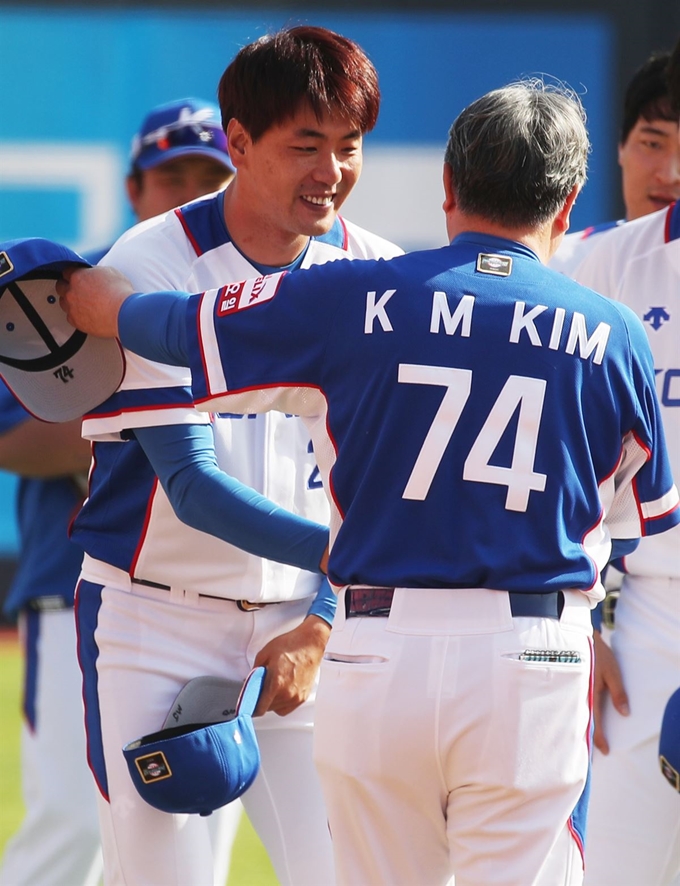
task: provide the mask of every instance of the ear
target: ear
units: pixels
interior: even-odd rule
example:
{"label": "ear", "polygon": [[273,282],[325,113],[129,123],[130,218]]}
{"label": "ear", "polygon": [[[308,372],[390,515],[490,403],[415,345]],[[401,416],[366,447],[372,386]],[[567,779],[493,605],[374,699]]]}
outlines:
{"label": "ear", "polygon": [[128,199],[131,207],[135,215],[138,215],[138,209],[142,188],[137,179],[133,176],[128,176],[126,179],[126,187]]}
{"label": "ear", "polygon": [[246,156],[247,150],[252,141],[249,134],[245,128],[236,118],[232,118],[228,124],[226,134],[229,154],[233,165],[237,169],[242,166]]}
{"label": "ear", "polygon": [[451,165],[445,162],[443,168],[443,180],[445,196],[444,202],[442,208],[447,215],[455,209],[457,204],[455,185],[453,178],[453,171]]}
{"label": "ear", "polygon": [[553,222],[553,234],[559,236],[566,233],[569,229],[570,223],[570,215],[577,197],[580,191],[580,185],[575,185],[567,197],[563,206],[557,214]]}

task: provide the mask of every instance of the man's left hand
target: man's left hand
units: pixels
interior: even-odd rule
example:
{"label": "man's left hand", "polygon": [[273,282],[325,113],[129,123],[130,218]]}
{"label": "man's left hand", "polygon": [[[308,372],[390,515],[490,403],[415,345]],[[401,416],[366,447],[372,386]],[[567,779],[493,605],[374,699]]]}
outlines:
{"label": "man's left hand", "polygon": [[260,650],[255,659],[255,666],[265,666],[267,670],[265,681],[255,713],[256,717],[270,710],[282,716],[290,713],[307,699],[311,692],[331,630],[329,623],[314,615],[310,615],[296,628],[273,639]]}

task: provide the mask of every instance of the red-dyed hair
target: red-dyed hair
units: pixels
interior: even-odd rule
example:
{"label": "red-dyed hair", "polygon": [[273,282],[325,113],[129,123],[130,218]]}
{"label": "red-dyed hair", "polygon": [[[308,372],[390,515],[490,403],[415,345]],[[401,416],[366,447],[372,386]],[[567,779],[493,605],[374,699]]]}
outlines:
{"label": "red-dyed hair", "polygon": [[319,120],[326,113],[339,114],[358,126],[362,134],[373,130],[378,116],[380,98],[377,71],[360,46],[347,38],[321,27],[299,26],[265,36],[241,49],[222,75],[218,88],[218,98],[225,132],[231,119],[236,117],[255,142],[271,127],[293,116],[304,102],[308,103]]}

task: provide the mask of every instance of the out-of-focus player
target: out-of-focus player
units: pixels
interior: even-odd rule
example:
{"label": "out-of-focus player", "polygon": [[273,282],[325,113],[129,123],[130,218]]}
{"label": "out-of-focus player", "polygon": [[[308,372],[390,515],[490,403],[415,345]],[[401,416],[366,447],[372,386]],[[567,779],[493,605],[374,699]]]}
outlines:
{"label": "out-of-focus player", "polygon": [[[89,498],[74,524],[73,537],[86,549],[77,606],[90,758],[98,782],[107,884],[159,882],[166,886],[203,886],[211,882],[207,821],[166,814],[146,804],[137,793],[120,750],[126,743],[161,727],[177,693],[195,676],[214,675],[242,681],[254,664],[268,668],[255,725],[262,758],[260,775],[241,799],[283,886],[332,886],[334,873],[327,818],[312,758],[312,727],[317,675],[335,607],[335,596],[318,572],[327,544],[328,509],[308,432],[294,415],[243,416],[224,409],[209,417],[193,408],[188,370],[163,367],[128,354],[126,376],[120,390],[84,419],[84,433],[94,441]],[[217,90],[235,178],[226,190],[128,231],[102,261],[131,276],[139,290],[225,286],[230,299],[242,278],[329,261],[396,255],[402,250],[342,219],[337,213],[361,174],[363,135],[374,127],[380,105],[376,71],[359,46],[324,28],[302,27],[277,32],[241,49],[224,73]],[[235,502],[232,476],[254,487],[249,496]]]}
{"label": "out-of-focus player", "polygon": [[[595,744],[587,861],[588,886],[664,886],[680,883],[680,800],[660,776],[657,755],[662,716],[667,700],[680,684],[680,528],[666,534],[643,540],[638,549],[619,564],[625,575],[616,611],[616,626],[611,638],[611,650],[595,634],[600,718],[596,718]],[[674,476],[680,477],[680,203],[676,202],[666,209],[641,218],[605,235],[573,274],[577,280],[633,309],[644,325],[654,357],[656,383]],[[668,67],[669,96],[676,114],[680,111],[680,41],[673,52]],[[680,151],[679,135],[676,125],[676,148]]]}
{"label": "out-of-focus player", "polygon": [[632,551],[640,535],[661,532],[680,522],[678,499],[665,451],[651,355],[642,325],[630,311],[543,266],[566,231],[570,209],[584,179],[588,145],[580,103],[569,93],[531,81],[491,92],[463,110],[451,128],[444,164],[445,214],[451,245],[386,261],[338,263],[291,274],[278,273],[192,297],[174,293],[139,295],[121,303],[134,287],[111,268],[81,270],[56,287],[73,323],[91,332],[120,336],[133,351],[180,366],[191,361],[194,396],[204,409],[282,410],[300,413],[308,423],[332,508],[329,577],[342,593],[318,688],[315,756],[324,788],[340,884],[441,885],[453,874],[459,884],[575,886],[583,881],[581,854],[590,756],[591,642],[590,605],[602,598],[601,571],[611,555]]}
{"label": "out-of-focus player", "polygon": [[[668,95],[666,76],[670,52],[654,52],[637,71],[628,85],[625,95],[618,153],[626,220],[633,220],[666,207],[680,197],[680,152],[677,141],[678,113],[672,108]],[[569,275],[593,248],[603,233],[624,222],[620,220],[601,224],[567,235],[550,263],[552,268]]]}
{"label": "out-of-focus player", "polygon": [[[0,380],[0,468],[20,475],[17,509],[20,537],[19,564],[4,609],[9,618],[18,618],[25,663],[22,739],[22,790],[26,814],[19,829],[7,844],[0,869],[0,883],[12,886],[98,886],[102,869],[95,791],[86,758],[82,703],[82,678],[77,664],[73,597],[82,559],[82,549],[68,539],[67,530],[86,493],[91,444],[81,438],[81,421],[52,425],[31,417]],[[225,186],[234,175],[215,104],[190,98],[156,107],[146,116],[134,140],[126,185],[134,215],[141,221]],[[216,885],[224,886],[239,806],[213,815]],[[93,264],[107,250],[86,255]]]}

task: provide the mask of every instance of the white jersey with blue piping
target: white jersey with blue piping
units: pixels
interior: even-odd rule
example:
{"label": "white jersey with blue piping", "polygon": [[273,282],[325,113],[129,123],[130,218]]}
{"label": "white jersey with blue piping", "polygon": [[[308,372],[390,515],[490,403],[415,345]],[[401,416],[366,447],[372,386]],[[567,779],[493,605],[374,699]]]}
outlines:
{"label": "white jersey with blue piping", "polygon": [[595,602],[604,596],[599,572],[609,559],[612,538],[632,538],[663,531],[679,522],[678,495],[670,474],[654,387],[654,369],[643,327],[630,311],[544,267],[533,252],[519,243],[478,234],[462,234],[451,246],[383,261],[347,264],[269,277],[228,290],[223,287],[190,299],[188,311],[194,397],[201,408],[265,411],[271,408],[299,413],[306,420],[332,504],[330,578],[336,586],[481,587],[522,592],[580,589]]}
{"label": "white jersey with blue piping", "polygon": [[[126,433],[130,428],[212,422],[218,464],[228,473],[295,513],[321,523],[328,523],[328,509],[308,433],[302,423],[291,415],[251,416],[200,413],[193,407],[189,370],[148,362],[128,352],[126,374],[119,391],[84,418],[83,434],[94,441],[89,497],[73,528],[73,537],[93,559],[144,580],[228,598],[258,601],[302,598],[314,593],[319,578],[292,567],[259,558],[186,525],[177,518],[140,445]],[[235,247],[224,224],[221,193],[131,228],[112,248],[101,264],[114,266],[127,275],[138,290],[181,289],[196,291],[257,274],[258,270]],[[327,236],[311,239],[302,266],[339,259],[400,254],[401,249],[339,218]]]}
{"label": "white jersey with blue piping", "polygon": [[[633,309],[644,326],[653,355],[656,383],[673,475],[678,479],[680,471],[680,201],[666,209],[633,221],[601,239],[596,249],[574,272],[574,279]],[[622,568],[635,575],[680,578],[680,527],[668,533],[643,540],[637,550],[623,559]]]}
{"label": "white jersey with blue piping", "polygon": [[601,239],[601,235],[624,224],[624,220],[616,220],[603,223],[566,235],[555,254],[551,258],[548,264],[553,269],[573,278],[573,271],[590,253]]}

